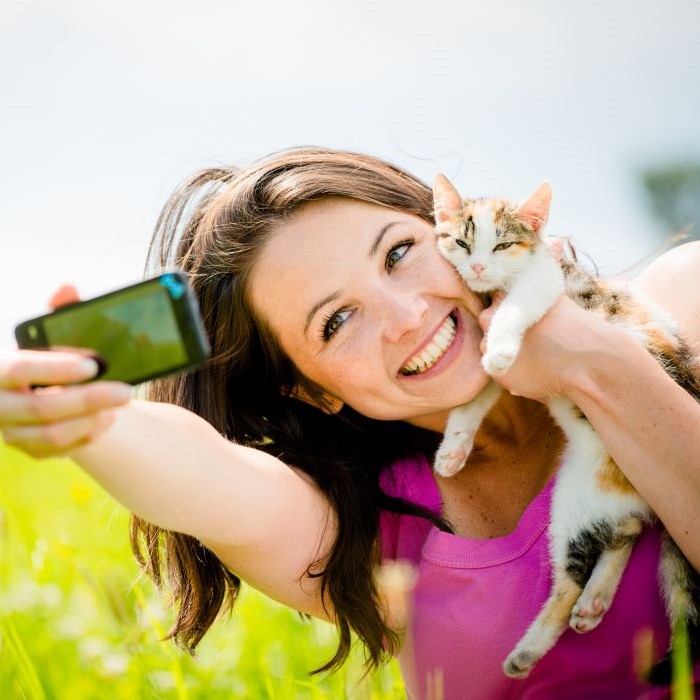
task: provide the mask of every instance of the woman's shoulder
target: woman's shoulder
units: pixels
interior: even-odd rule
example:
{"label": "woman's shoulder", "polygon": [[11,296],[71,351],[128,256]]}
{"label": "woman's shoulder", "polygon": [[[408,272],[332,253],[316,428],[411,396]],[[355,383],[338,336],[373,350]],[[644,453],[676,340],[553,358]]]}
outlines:
{"label": "woman's shoulder", "polygon": [[692,275],[700,270],[700,239],[675,246],[651,262],[635,279],[633,284],[643,284],[652,288],[661,283],[670,282],[680,282],[679,276]]}
{"label": "woman's shoulder", "polygon": [[676,321],[683,336],[692,347],[700,350],[700,274],[700,241],[692,241],[671,249],[652,262],[646,269],[631,281],[630,287],[633,291],[650,299],[662,307]]}

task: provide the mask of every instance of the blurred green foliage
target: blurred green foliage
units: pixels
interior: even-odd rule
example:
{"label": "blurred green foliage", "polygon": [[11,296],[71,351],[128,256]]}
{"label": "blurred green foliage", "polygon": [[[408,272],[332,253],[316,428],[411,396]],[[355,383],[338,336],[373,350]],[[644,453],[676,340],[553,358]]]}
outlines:
{"label": "blurred green foliage", "polygon": [[685,163],[674,163],[648,168],[642,174],[642,182],[649,199],[653,212],[663,227],[662,234],[666,236],[688,230],[689,238],[700,238],[700,163],[687,162]]}
{"label": "blurred green foliage", "polygon": [[145,698],[174,699],[261,698],[298,699],[337,698],[404,698],[403,685],[395,662],[371,676],[363,677],[361,650],[357,648],[340,673],[309,677],[309,672],[327,660],[336,647],[335,629],[323,622],[302,620],[298,614],[245,586],[232,616],[222,619],[209,631],[193,659],[170,642],[160,642],[172,619],[149,582],[140,576],[128,546],[128,514],[69,460],[34,460],[0,443],[0,699],[131,700]]}

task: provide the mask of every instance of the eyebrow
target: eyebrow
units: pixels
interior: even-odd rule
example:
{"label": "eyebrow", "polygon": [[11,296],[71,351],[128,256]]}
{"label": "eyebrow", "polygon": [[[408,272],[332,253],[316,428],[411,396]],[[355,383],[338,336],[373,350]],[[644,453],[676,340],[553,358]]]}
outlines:
{"label": "eyebrow", "polygon": [[370,248],[368,256],[370,258],[374,256],[378,250],[381,244],[383,238],[390,228],[397,224],[402,222],[396,221],[392,221],[383,226],[380,230],[371,247]]}
{"label": "eyebrow", "polygon": [[[335,291],[322,299],[311,308],[306,317],[304,327],[304,335],[306,335],[312,320],[315,315],[322,307],[340,297],[340,291]],[[368,253],[368,257],[371,258],[376,254],[386,233],[388,232],[390,228],[399,223],[399,221],[393,221],[386,224],[380,229],[371,246]]]}
{"label": "eyebrow", "polygon": [[304,335],[306,335],[312,320],[315,315],[322,307],[338,298],[341,292],[337,291],[330,294],[315,304],[309,312],[306,317],[304,328]]}

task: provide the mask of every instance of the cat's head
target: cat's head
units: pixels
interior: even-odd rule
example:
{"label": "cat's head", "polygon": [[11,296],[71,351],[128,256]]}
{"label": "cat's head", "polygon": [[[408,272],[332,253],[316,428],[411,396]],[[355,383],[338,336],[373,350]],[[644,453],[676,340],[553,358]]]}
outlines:
{"label": "cat's head", "polygon": [[436,179],[433,190],[438,247],[444,256],[455,266],[470,288],[478,292],[490,292],[499,289],[507,289],[513,277],[530,264],[532,255],[543,251],[545,244],[542,239],[543,229],[548,217],[551,198],[551,187],[546,181],[528,198],[519,204],[497,199],[464,199],[444,175],[439,174]]}

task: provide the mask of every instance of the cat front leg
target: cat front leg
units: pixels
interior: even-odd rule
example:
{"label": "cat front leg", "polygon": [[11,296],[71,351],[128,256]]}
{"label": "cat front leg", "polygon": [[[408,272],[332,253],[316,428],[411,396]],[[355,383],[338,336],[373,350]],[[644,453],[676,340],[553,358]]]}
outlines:
{"label": "cat front leg", "polygon": [[603,552],[596,563],[592,573],[572,611],[570,625],[576,632],[587,633],[599,625],[611,604],[631,554],[634,544],[641,533],[643,524],[639,518],[630,517],[617,526],[608,549]]}
{"label": "cat front leg", "polygon": [[482,366],[488,375],[497,376],[508,370],[518,355],[524,333],[529,327],[539,319],[539,315],[535,316],[526,305],[526,300],[522,299],[518,293],[518,289],[514,288],[502,302],[492,319],[486,338],[486,350],[482,358]]}
{"label": "cat front leg", "polygon": [[564,292],[564,280],[558,264],[547,253],[514,281],[507,295],[494,314],[486,339],[486,351],[482,359],[482,366],[489,375],[498,376],[509,369],[519,352],[523,336],[528,329],[542,318]]}
{"label": "cat front leg", "polygon": [[442,476],[448,477],[453,475],[462,469],[472,449],[474,437],[483,419],[495,404],[502,392],[502,387],[491,380],[484,389],[470,402],[454,409],[449,413],[446,429],[435,459],[434,466],[435,471]]}

